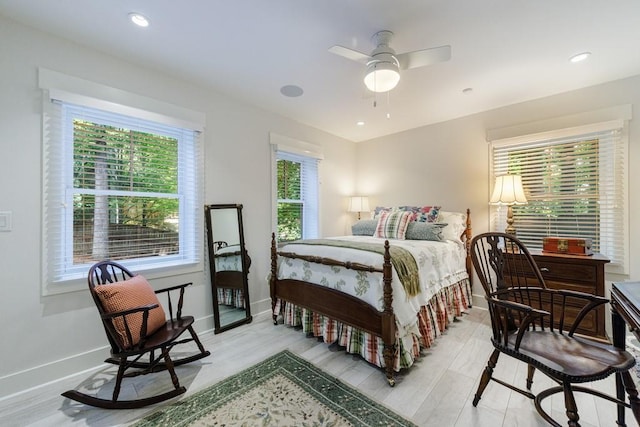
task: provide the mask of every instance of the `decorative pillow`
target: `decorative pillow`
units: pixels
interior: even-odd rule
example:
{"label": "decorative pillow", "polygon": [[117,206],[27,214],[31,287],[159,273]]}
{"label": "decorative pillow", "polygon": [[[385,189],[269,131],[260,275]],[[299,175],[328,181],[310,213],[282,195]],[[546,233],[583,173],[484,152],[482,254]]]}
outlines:
{"label": "decorative pillow", "polygon": [[[164,325],[166,321],[165,313],[153,289],[147,280],[142,275],[137,275],[127,280],[103,285],[96,286],[95,290],[104,308],[107,313],[113,313],[151,304],[157,304],[160,306],[151,310],[147,322],[147,335],[150,335]],[[127,320],[131,333],[133,342],[129,344],[124,321],[121,316],[114,319],[114,326],[122,340],[125,347],[128,348],[136,344],[140,341],[140,336],[143,314],[141,312],[127,316]]]}
{"label": "decorative pillow", "polygon": [[405,240],[419,240],[440,241],[444,240],[443,233],[443,229],[448,225],[443,223],[430,223],[414,221],[409,221],[405,236]]}
{"label": "decorative pillow", "polygon": [[412,212],[400,211],[394,211],[390,212],[386,211],[381,213],[380,217],[379,217],[376,229],[375,237],[383,238],[404,240],[405,238],[406,231],[409,221],[412,216]]}
{"label": "decorative pillow", "polygon": [[439,213],[441,206],[424,206],[420,207],[412,206],[400,206],[397,210],[405,211],[409,211],[413,213],[412,221],[427,222],[431,223],[437,221]]}
{"label": "decorative pillow", "polygon": [[377,219],[384,212],[407,211],[413,213],[409,221],[430,222],[437,222],[438,216],[441,206],[409,206],[389,207],[377,206],[374,211],[373,219]]}
{"label": "decorative pillow", "polygon": [[352,225],[352,235],[365,236],[372,236],[375,234],[378,222],[378,219],[367,219],[365,220],[360,220]]}
{"label": "decorative pillow", "polygon": [[378,206],[374,209],[373,218],[374,219],[378,219],[382,212],[390,212],[394,210],[394,209],[390,207],[386,207]]}
{"label": "decorative pillow", "polygon": [[466,213],[452,212],[441,211],[440,210],[437,223],[446,223],[447,225],[443,230],[443,238],[446,240],[450,240],[454,241],[461,242],[461,236],[466,229]]}

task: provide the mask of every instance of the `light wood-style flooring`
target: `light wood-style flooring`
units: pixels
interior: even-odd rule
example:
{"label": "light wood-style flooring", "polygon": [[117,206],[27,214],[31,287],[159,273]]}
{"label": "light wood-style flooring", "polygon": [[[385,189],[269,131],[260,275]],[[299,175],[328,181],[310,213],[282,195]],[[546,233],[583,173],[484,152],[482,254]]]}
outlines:
{"label": "light wood-style flooring", "polygon": [[[352,355],[306,336],[299,331],[282,325],[274,326],[268,316],[260,315],[250,324],[219,334],[203,333],[200,338],[213,355],[194,363],[176,368],[181,381],[188,391],[183,398],[284,349],[292,351],[421,426],[445,427],[449,426],[498,427],[547,426],[536,412],[532,401],[493,382],[487,388],[477,409],[471,404],[481,373],[492,350],[487,311],[475,307],[447,330],[413,367],[397,376],[397,386],[390,388],[381,370]],[[85,372],[0,401],[0,426],[104,426],[127,425],[156,410],[157,406],[134,410],[100,410],[61,398],[60,393],[71,388],[96,386],[107,395],[115,369],[105,366],[96,371]],[[615,425],[615,406],[609,402],[586,395],[577,394],[581,425],[585,427]],[[124,396],[148,393],[159,387],[171,387],[166,372],[132,379],[122,392]],[[516,378],[524,386],[527,366],[502,355],[494,372],[497,377],[510,381]],[[546,408],[565,426],[563,398],[560,394],[547,399]],[[553,384],[538,372],[534,380],[534,393]],[[612,378],[597,384],[598,389],[614,392],[614,382]],[[628,426],[637,426],[631,414],[627,411]]]}

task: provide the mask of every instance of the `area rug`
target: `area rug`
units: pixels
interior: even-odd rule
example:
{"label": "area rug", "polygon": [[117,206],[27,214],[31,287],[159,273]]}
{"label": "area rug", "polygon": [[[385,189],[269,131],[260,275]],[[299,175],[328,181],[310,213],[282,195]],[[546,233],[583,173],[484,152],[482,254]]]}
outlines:
{"label": "area rug", "polygon": [[412,423],[389,409],[365,396],[352,387],[344,383],[290,352],[283,351],[194,395],[167,406],[137,422],[133,427],[183,426],[339,426],[416,426]]}

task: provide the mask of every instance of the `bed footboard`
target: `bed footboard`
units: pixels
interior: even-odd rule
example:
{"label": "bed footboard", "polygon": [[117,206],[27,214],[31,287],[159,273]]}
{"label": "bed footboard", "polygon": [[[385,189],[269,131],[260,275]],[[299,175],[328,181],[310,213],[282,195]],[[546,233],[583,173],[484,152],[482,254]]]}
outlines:
{"label": "bed footboard", "polygon": [[[284,252],[278,253],[275,234],[272,234],[271,247],[271,260],[270,293],[272,301],[273,324],[277,324],[277,315],[274,311],[278,299],[297,305],[380,337],[384,344],[385,373],[390,386],[395,386],[395,381],[393,369],[393,361],[396,351],[396,327],[392,304],[393,299],[391,283],[392,272],[391,259],[389,252],[389,242],[385,241],[384,263],[382,269],[356,263],[344,262],[320,257],[300,255]],[[354,270],[383,273],[383,287],[384,308],[382,312],[357,298],[333,289],[307,282],[291,279],[277,279],[277,260],[278,256],[305,260],[309,262],[342,267]]]}

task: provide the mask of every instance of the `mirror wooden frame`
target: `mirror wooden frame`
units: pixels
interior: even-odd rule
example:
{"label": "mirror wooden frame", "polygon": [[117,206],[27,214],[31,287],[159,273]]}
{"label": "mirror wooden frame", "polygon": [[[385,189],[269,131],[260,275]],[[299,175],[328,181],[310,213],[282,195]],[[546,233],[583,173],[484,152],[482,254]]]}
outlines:
{"label": "mirror wooden frame", "polygon": [[[210,204],[205,206],[205,217],[207,236],[210,275],[214,315],[214,332],[215,334],[252,322],[248,285],[248,274],[251,261],[246,250],[243,226],[242,212],[243,204]],[[214,212],[223,209],[235,210],[237,214],[237,221],[239,244],[240,248],[241,272],[231,271],[216,271],[215,254],[220,247],[213,234],[213,227],[214,221],[212,218]],[[245,313],[245,317],[231,322],[227,324],[221,324],[221,321],[218,292],[221,283],[233,283],[233,287],[237,289],[239,281],[243,293]]]}

